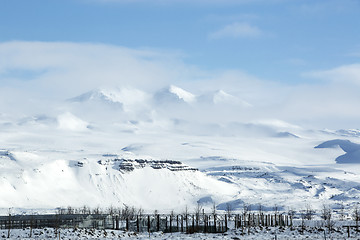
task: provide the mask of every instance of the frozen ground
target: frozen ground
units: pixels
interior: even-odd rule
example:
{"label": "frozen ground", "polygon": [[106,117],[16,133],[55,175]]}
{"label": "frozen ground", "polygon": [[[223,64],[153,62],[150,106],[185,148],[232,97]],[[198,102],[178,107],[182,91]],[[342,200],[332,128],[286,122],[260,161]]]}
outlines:
{"label": "frozen ground", "polygon": [[[265,229],[251,229],[250,231],[246,230],[244,234],[241,230],[235,231],[229,231],[223,234],[207,234],[197,233],[193,234],[175,233],[165,233],[157,232],[149,234],[147,233],[137,233],[112,230],[107,230],[79,229],[75,230],[71,229],[61,229],[60,234],[60,239],[234,239],[232,240],[241,239],[277,239],[281,240],[290,239],[324,239],[325,236],[328,239],[359,239],[360,234],[353,231],[350,233],[352,237],[348,237],[347,232],[343,229],[335,229],[330,233],[321,228],[309,228],[308,230],[302,231],[299,229],[263,228]],[[29,237],[30,229],[23,230],[11,230],[11,239],[59,239],[59,235],[56,236],[53,229],[33,229],[32,237]],[[2,238],[7,237],[7,230],[0,230],[0,235]]]}

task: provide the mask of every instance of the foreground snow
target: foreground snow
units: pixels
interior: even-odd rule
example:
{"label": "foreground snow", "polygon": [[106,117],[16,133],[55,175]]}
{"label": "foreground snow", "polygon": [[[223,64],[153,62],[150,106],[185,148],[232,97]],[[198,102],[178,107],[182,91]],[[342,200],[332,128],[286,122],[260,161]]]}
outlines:
{"label": "foreground snow", "polygon": [[[246,230],[229,231],[223,234],[211,234],[197,233],[193,234],[177,233],[167,233],[157,232],[149,234],[147,233],[137,233],[112,230],[77,229],[61,229],[60,232],[60,239],[234,239],[280,239],[325,239],[323,237],[335,239],[359,239],[360,234],[352,230],[351,233],[351,237],[348,237],[347,232],[343,229],[335,229],[330,233],[322,228],[309,228],[303,232],[300,228],[296,229],[269,228],[257,229],[252,228],[251,230],[245,229]],[[54,234],[54,229],[33,229],[32,237],[29,237],[30,229],[26,229],[22,230],[11,230],[11,239],[52,239],[59,238],[59,235]],[[2,238],[7,237],[7,230],[0,230],[0,235]]]}

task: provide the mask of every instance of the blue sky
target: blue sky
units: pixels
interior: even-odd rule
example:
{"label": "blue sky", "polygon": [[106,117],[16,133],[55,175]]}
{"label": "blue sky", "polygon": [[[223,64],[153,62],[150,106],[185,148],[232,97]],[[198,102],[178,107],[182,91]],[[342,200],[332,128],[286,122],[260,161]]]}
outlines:
{"label": "blue sky", "polygon": [[57,41],[103,43],[134,48],[146,48],[172,51],[181,53],[185,62],[206,69],[239,69],[264,79],[286,82],[291,84],[311,80],[302,76],[304,72],[331,68],[356,62],[360,56],[360,0],[283,0],[227,1],[205,0],[183,1],[139,0],[135,1],[117,0],[67,0],[55,1],[33,0],[1,0],[0,5],[0,42],[16,40],[27,41]]}

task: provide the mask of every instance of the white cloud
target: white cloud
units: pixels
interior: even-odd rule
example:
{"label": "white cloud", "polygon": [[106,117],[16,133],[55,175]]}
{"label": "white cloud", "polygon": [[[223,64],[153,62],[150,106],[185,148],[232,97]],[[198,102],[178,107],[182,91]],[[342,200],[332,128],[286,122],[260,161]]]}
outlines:
{"label": "white cloud", "polygon": [[[143,89],[154,89],[166,85],[170,79],[173,81],[180,81],[184,79],[188,79],[191,74],[192,78],[203,74],[195,68],[183,64],[177,54],[152,50],[144,50],[132,49],[110,45],[79,43],[55,42],[7,42],[0,44],[0,56],[0,87],[6,85],[31,90],[41,95],[45,95],[53,97],[69,98],[83,91],[87,91],[94,88],[118,85],[123,86],[129,85]],[[25,76],[20,73],[26,72]],[[29,74],[32,78],[28,79]]]}
{"label": "white cloud", "polygon": [[304,76],[316,78],[326,80],[328,80],[341,83],[351,83],[355,84],[360,85],[360,64],[356,62],[356,64],[345,65],[328,70],[319,71],[315,71],[307,73],[304,74]]}
{"label": "white cloud", "polygon": [[58,127],[63,130],[79,131],[83,131],[87,130],[88,124],[88,123],[84,121],[79,118],[68,112],[61,115],[57,118],[59,126]]}
{"label": "white cloud", "polygon": [[233,38],[235,38],[257,37],[262,35],[262,31],[257,27],[251,25],[247,23],[243,23],[235,22],[220,29],[220,30],[210,33],[209,36],[210,39]]}

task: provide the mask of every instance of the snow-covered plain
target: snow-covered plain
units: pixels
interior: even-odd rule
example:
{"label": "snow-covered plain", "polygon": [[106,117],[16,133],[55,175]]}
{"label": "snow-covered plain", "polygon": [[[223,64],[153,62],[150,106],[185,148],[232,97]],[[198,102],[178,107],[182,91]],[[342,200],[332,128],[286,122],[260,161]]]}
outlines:
{"label": "snow-covered plain", "polygon": [[[227,115],[233,111],[251,111],[252,105],[246,101],[222,90],[196,94],[172,85],[152,93],[132,88],[98,89],[75,96],[53,106],[54,111],[36,113],[32,115],[0,114],[0,203],[1,213],[6,214],[9,207],[14,212],[30,211],[41,212],[51,212],[54,208],[67,206],[80,207],[84,205],[105,208],[111,206],[121,207],[125,204],[143,209],[147,212],[159,211],[164,212],[176,211],[181,213],[187,206],[191,211],[199,201],[209,211],[215,202],[219,210],[225,210],[228,202],[234,210],[242,210],[243,204],[262,205],[270,211],[276,205],[283,211],[290,209],[300,210],[309,205],[318,210],[325,203],[337,209],[342,202],[348,207],[359,201],[360,192],[359,145],[360,130],[326,130],[308,129],[276,119],[264,119],[249,121],[237,121]],[[150,162],[143,164],[129,160],[130,170],[121,168],[127,160],[141,159],[149,161],[168,160],[180,161],[176,170],[170,164],[155,165]]]}

